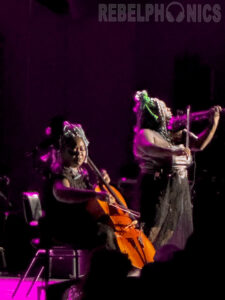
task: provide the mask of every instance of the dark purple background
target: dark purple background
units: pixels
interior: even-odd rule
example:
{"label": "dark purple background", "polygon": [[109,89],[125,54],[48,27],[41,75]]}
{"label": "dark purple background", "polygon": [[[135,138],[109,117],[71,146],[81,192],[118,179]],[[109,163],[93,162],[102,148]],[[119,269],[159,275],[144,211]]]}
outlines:
{"label": "dark purple background", "polygon": [[[136,123],[132,109],[133,103],[132,97],[136,89],[148,88],[152,96],[162,97],[174,108],[180,108],[191,103],[195,109],[206,109],[217,103],[224,106],[225,52],[225,15],[222,9],[222,19],[220,23],[175,23],[171,24],[166,21],[162,23],[98,23],[95,5],[79,5],[79,1],[75,1],[75,10],[84,11],[75,18],[70,13],[62,15],[55,13],[36,1],[20,0],[0,0],[0,107],[1,164],[9,169],[13,193],[12,202],[18,205],[21,191],[36,187],[36,177],[33,173],[31,159],[25,158],[25,153],[33,149],[43,139],[45,127],[49,124],[50,119],[56,115],[63,114],[72,122],[78,122],[82,124],[90,141],[90,155],[99,167],[106,167],[114,181],[121,176],[134,176],[132,148],[133,127]],[[215,140],[201,160],[215,151]],[[204,3],[204,1],[182,1],[182,3]],[[223,7],[223,1],[215,1]]]}

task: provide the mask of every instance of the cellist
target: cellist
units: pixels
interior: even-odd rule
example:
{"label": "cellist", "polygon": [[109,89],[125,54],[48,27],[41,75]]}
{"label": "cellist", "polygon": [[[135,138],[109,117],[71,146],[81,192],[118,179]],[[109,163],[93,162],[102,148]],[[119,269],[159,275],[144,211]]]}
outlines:
{"label": "cellist", "polygon": [[[51,230],[51,234],[55,240],[62,242],[68,243],[77,249],[92,249],[102,245],[108,249],[118,249],[113,230],[108,224],[107,216],[101,216],[96,220],[86,209],[86,204],[97,199],[110,202],[114,200],[105,192],[96,192],[93,187],[89,179],[88,172],[83,165],[87,159],[89,143],[80,124],[73,124],[66,121],[63,124],[63,128],[59,143],[59,149],[52,148],[46,155],[40,158],[50,164],[51,171],[46,181],[44,193],[44,197],[46,216]],[[110,180],[108,173],[104,170],[101,174],[108,183]]]}
{"label": "cellist", "polygon": [[[142,268],[145,263],[152,262],[155,254],[155,249],[151,243],[141,230],[135,228],[138,221],[134,218],[138,213],[130,210],[127,206],[125,201],[119,191],[109,185],[110,179],[108,174],[104,169],[101,173],[88,156],[88,141],[80,124],[71,124],[65,120],[62,134],[60,140],[60,146],[58,151],[52,148],[49,154],[42,156],[42,160],[47,161],[50,157],[51,173],[48,180],[47,188],[44,193],[47,205],[46,210],[47,218],[51,227],[52,235],[55,239],[70,244],[79,249],[85,248],[92,249],[101,246],[111,250],[117,250],[123,253],[127,254],[133,266],[137,268]],[[100,185],[95,186],[90,183],[88,171],[83,167],[86,161],[101,181]]]}

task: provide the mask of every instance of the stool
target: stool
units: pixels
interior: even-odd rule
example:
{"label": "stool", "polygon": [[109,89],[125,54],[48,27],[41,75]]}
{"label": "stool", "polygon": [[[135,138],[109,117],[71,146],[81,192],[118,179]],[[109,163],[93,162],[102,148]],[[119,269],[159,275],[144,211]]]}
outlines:
{"label": "stool", "polygon": [[53,248],[49,250],[49,277],[52,278],[61,278],[59,279],[66,278],[64,279],[72,278],[76,279],[81,277],[85,275],[89,266],[90,254],[88,250],[76,250],[64,247],[53,247]]}
{"label": "stool", "polygon": [[72,278],[77,279],[85,275],[89,267],[90,255],[88,250],[74,250],[70,248],[64,247],[53,247],[50,249],[39,249],[36,253],[24,275],[20,279],[11,297],[14,298],[22,282],[26,279],[33,268],[37,261],[40,261],[40,265],[38,269],[37,273],[32,282],[30,287],[27,292],[26,296],[29,295],[33,287],[44,271],[49,273],[44,275],[48,278]]}

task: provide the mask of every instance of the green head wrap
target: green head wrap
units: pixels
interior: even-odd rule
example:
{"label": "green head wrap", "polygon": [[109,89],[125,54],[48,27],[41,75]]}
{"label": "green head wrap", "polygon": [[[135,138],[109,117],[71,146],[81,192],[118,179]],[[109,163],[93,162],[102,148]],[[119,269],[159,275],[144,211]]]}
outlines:
{"label": "green head wrap", "polygon": [[137,91],[135,95],[135,101],[138,102],[139,109],[143,111],[146,108],[151,115],[152,116],[156,119],[154,120],[158,120],[159,116],[158,116],[151,110],[157,107],[157,105],[154,100],[155,99],[148,96],[148,92],[145,90],[141,91]]}

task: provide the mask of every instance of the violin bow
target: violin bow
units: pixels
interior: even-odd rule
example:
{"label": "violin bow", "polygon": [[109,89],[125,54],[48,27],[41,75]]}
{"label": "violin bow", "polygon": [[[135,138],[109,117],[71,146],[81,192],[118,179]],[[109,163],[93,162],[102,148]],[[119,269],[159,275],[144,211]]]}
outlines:
{"label": "violin bow", "polygon": [[186,148],[189,148],[189,143],[190,127],[190,105],[188,105],[187,110],[187,115],[186,130]]}

